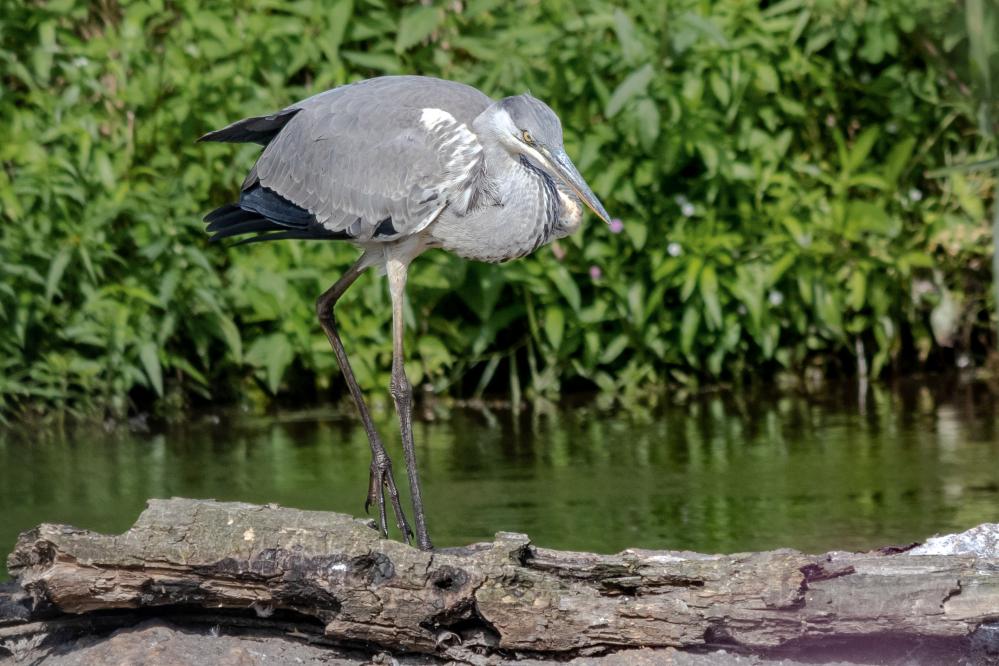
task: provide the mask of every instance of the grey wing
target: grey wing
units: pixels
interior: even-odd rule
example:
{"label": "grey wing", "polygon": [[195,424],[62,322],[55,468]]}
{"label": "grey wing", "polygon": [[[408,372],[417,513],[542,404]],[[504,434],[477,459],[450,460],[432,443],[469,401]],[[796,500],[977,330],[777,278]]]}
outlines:
{"label": "grey wing", "polygon": [[344,232],[360,240],[389,240],[416,233],[426,227],[449,203],[464,212],[474,200],[482,170],[482,148],[474,132],[444,109],[403,103],[367,86],[348,86],[313,97],[297,106],[299,110],[268,145],[254,168],[260,184],[313,214],[317,222],[331,232]]}

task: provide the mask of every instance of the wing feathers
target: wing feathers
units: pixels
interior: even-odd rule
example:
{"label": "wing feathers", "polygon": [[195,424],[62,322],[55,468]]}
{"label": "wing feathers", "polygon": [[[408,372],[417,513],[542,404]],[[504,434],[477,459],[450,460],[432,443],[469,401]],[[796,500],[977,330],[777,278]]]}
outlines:
{"label": "wing feathers", "polygon": [[[467,192],[482,169],[482,148],[469,126],[471,120],[492,101],[470,87],[437,80],[411,77],[387,77],[329,91],[296,105],[299,111],[270,142],[255,167],[261,184],[314,215],[317,222],[331,232],[345,231],[360,239],[380,238],[389,239],[416,233],[430,223],[446,205],[456,203],[463,214],[474,201],[474,193]],[[453,107],[462,120],[436,105]],[[391,217],[393,234],[381,222]]]}
{"label": "wing feathers", "polygon": [[482,148],[471,128],[473,120],[493,101],[470,86],[432,78],[402,76],[371,79],[321,93],[274,114],[244,119],[202,137],[200,141],[253,141],[266,146],[262,155],[242,183],[240,203],[221,207],[205,218],[215,239],[255,232],[262,234],[243,242],[288,238],[341,238],[390,240],[419,232],[434,220],[447,205],[463,215],[488,190],[483,174]]}
{"label": "wing feathers", "polygon": [[265,146],[272,140],[300,109],[290,108],[268,116],[246,118],[219,130],[207,133],[198,139],[199,142],[255,142]]}

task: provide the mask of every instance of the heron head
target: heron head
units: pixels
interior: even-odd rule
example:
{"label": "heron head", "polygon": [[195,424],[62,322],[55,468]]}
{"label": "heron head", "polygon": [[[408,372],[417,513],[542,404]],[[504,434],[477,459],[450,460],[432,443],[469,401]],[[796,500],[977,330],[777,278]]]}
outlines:
{"label": "heron head", "polygon": [[571,189],[596,215],[606,222],[610,223],[610,216],[570,159],[564,148],[561,122],[555,112],[543,102],[527,94],[502,99],[491,107],[493,128],[498,139],[507,150],[516,155],[524,155],[542,169]]}

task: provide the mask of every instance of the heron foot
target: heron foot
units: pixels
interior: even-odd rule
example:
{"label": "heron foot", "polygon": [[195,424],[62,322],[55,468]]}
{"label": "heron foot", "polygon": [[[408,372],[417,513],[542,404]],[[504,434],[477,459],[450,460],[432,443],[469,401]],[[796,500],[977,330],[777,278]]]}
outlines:
{"label": "heron foot", "polygon": [[369,511],[370,506],[374,504],[378,506],[379,527],[383,537],[388,538],[387,515],[385,493],[388,493],[397,526],[408,546],[411,542],[413,533],[403,511],[400,498],[392,472],[392,462],[385,454],[373,458],[370,468],[369,487],[365,504],[365,513]]}

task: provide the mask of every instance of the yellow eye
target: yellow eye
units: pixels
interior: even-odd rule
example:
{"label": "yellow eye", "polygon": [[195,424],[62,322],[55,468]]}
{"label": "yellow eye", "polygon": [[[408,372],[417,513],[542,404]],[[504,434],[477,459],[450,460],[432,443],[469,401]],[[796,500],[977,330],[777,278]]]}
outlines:
{"label": "yellow eye", "polygon": [[529,131],[523,129],[522,133],[522,137],[523,141],[529,145],[534,145],[535,141]]}

